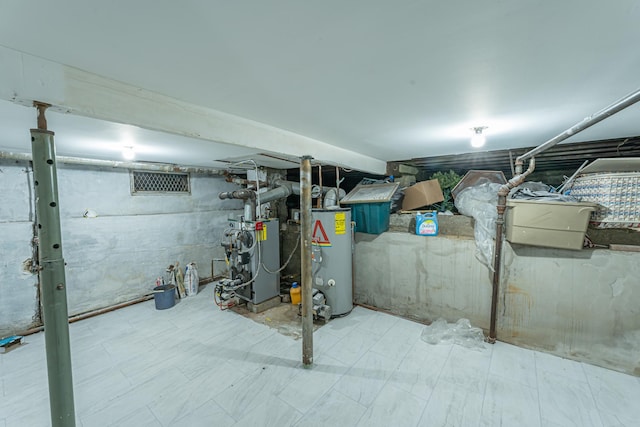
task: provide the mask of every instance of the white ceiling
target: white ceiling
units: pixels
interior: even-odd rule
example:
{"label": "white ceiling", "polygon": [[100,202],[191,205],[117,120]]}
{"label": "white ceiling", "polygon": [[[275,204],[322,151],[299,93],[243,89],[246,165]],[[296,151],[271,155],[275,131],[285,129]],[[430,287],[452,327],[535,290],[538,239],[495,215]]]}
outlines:
{"label": "white ceiling", "polygon": [[[640,29],[640,1],[571,0],[559,1],[521,0],[378,1],[364,0],[310,2],[275,0],[270,1],[92,2],[74,0],[63,2],[21,2],[0,0],[0,46],[63,64],[196,105],[242,117],[385,161],[469,152],[470,127],[488,125],[486,150],[538,145],[586,117],[640,87]],[[140,160],[212,166],[215,160],[249,157],[261,150],[159,133],[80,117],[51,113],[50,128],[56,131],[59,154],[107,158],[118,155],[122,134],[133,133]],[[631,107],[567,141],[583,141],[640,135],[640,105]],[[0,148],[17,149],[15,141],[34,123],[31,110],[5,102],[0,103]],[[271,152],[287,156],[287,145],[275,146]],[[100,144],[86,144],[88,137],[105,142],[103,151]]]}
{"label": "white ceiling", "polygon": [[[247,158],[259,159],[262,166],[287,169],[298,166],[286,158],[268,157],[260,150],[220,143],[212,144],[198,139],[144,129],[134,126],[51,111],[47,111],[46,116],[49,129],[55,132],[56,153],[61,156],[123,161],[122,154],[124,147],[134,147],[137,161],[203,166],[214,168],[225,168]],[[36,127],[37,114],[35,109],[28,108],[6,101],[0,101],[0,150],[19,153],[31,152],[29,129]]]}

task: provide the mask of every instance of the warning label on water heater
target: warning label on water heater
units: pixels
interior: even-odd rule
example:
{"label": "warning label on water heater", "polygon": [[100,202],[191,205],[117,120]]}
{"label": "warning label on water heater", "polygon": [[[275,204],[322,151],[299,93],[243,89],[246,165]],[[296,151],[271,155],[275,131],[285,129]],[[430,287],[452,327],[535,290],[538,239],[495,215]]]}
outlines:
{"label": "warning label on water heater", "polygon": [[255,224],[255,228],[257,239],[261,241],[266,241],[267,239],[267,225],[262,222],[258,222]]}
{"label": "warning label on water heater", "polygon": [[344,212],[339,212],[335,214],[335,234],[338,235],[345,234],[346,232],[346,213]]}
{"label": "warning label on water heater", "polygon": [[312,237],[312,245],[322,246],[326,247],[330,247],[331,243],[320,220],[316,220],[313,230]]}

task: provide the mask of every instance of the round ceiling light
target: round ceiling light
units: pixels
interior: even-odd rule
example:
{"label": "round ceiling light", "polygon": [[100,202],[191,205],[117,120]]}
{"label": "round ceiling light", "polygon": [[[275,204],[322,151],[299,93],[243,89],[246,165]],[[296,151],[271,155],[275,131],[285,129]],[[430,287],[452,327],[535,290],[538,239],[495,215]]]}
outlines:
{"label": "round ceiling light", "polygon": [[479,148],[485,145],[486,141],[486,138],[482,131],[488,127],[484,126],[479,126],[481,127],[476,127],[472,128],[473,132],[473,134],[471,138],[471,146],[475,148]]}

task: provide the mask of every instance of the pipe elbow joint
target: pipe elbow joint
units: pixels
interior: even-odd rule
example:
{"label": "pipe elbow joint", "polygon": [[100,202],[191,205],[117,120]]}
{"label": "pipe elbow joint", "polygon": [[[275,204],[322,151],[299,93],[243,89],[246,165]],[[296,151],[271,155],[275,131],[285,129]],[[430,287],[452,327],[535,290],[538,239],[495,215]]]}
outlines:
{"label": "pipe elbow joint", "polygon": [[256,198],[255,192],[251,190],[243,189],[244,190],[239,190],[228,192],[220,192],[218,196],[221,199],[241,199],[245,200],[250,199],[252,200]]}
{"label": "pipe elbow joint", "polygon": [[513,187],[511,182],[513,179],[508,182],[508,183],[501,186],[498,191],[498,196],[501,197],[506,197],[509,193],[510,191],[515,185]]}

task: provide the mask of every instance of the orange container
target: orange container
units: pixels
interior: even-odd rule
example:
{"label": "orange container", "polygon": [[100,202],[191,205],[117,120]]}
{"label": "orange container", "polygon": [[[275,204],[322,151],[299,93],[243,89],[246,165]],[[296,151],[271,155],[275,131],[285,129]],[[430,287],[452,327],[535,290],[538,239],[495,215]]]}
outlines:
{"label": "orange container", "polygon": [[300,304],[301,300],[301,289],[297,282],[293,282],[292,286],[290,289],[290,295],[291,303],[294,304]]}

